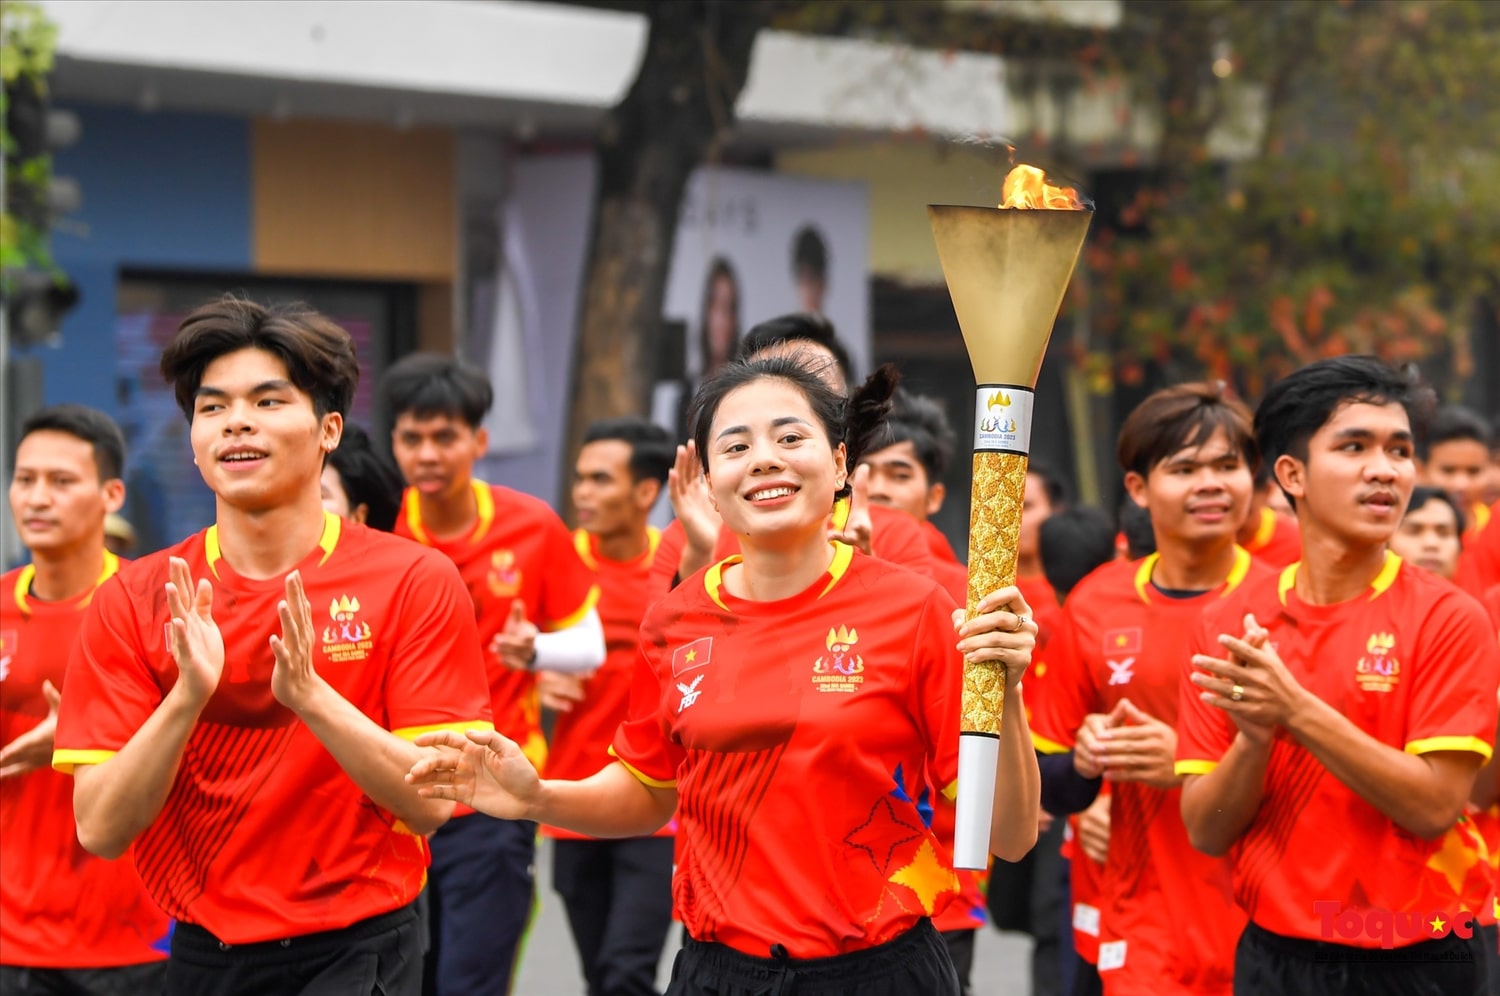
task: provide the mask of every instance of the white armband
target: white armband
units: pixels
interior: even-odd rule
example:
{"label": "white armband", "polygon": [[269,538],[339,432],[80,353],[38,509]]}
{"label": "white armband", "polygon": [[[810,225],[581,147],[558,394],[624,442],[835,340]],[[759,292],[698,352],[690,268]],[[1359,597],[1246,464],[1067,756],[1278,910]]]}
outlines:
{"label": "white armband", "polygon": [[604,634],[597,610],[591,608],[578,623],[563,630],[538,633],[534,640],[535,658],[533,669],[575,674],[593,671],[603,664],[606,653]]}

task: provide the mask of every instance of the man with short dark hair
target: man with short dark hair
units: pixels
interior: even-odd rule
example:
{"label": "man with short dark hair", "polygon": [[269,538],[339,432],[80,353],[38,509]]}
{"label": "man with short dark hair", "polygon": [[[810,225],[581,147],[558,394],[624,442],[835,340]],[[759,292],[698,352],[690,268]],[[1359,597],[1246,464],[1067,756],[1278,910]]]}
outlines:
{"label": "man with short dark hair", "polygon": [[57,729],[53,766],[73,773],[78,839],[90,852],[113,860],[129,850],[152,897],[175,922],[167,974],[168,996],[239,994],[416,996],[421,986],[419,926],[415,906],[428,863],[423,837],[446,822],[453,805],[421,797],[404,776],[426,751],[410,742],[425,730],[488,727],[488,703],[472,608],[453,565],[432,551],[324,512],[319,474],[336,444],[359,376],[351,338],[327,317],[300,306],[269,307],[227,297],[190,312],[163,353],[160,366],[188,422],[194,460],[216,499],[216,524],[174,546],[128,565],[97,590],[69,664]]}
{"label": "man with short dark hair", "polygon": [[1473,911],[1461,909],[1466,877],[1486,874],[1452,858],[1466,854],[1461,817],[1480,766],[1493,754],[1500,648],[1482,607],[1452,585],[1406,563],[1388,549],[1416,480],[1415,442],[1430,404],[1430,393],[1375,357],[1351,356],[1318,361],[1282,379],[1268,391],[1256,415],[1256,439],[1296,511],[1302,536],[1303,560],[1276,575],[1250,580],[1205,614],[1183,672],[1175,771],[1184,779],[1180,809],[1193,847],[1209,855],[1228,855],[1238,902],[1249,918],[1234,958],[1236,996],[1277,992],[1308,994],[1480,994],[1486,955],[1471,942]]}
{"label": "man with short dark hair", "polygon": [[50,767],[66,660],[96,589],[117,571],[121,562],[105,546],[105,518],[124,504],[124,439],[117,425],[103,412],[77,405],[60,405],[37,412],[23,423],[8,494],[12,519],[32,562],[0,578],[0,842],[0,993],[18,996],[59,992],[96,996],[130,996],[162,989],[168,920],[147,894],[130,862],[107,862],[79,853],[70,779]]}
{"label": "man with short dark hair", "polygon": [[[661,534],[647,522],[672,465],[675,447],[665,430],[641,418],[626,417],[595,422],[587,431],[576,462],[572,497],[580,526],[573,536],[578,555],[597,572],[600,593],[598,609],[607,639],[606,663],[586,679],[544,672],[538,677],[544,703],[557,709],[544,775],[552,779],[583,779],[609,765],[611,740],[628,713],[641,622],[654,600],[647,582]],[[633,996],[656,993],[656,970],[672,920],[673,823],[651,836],[608,840],[587,838],[555,827],[543,827],[544,835],[554,838],[553,886],[564,901],[590,996]]]}
{"label": "man with short dark hair", "polygon": [[[489,436],[481,424],[493,401],[493,389],[482,371],[451,356],[417,352],[398,361],[385,373],[380,390],[393,423],[392,452],[408,484],[395,532],[440,551],[457,565],[469,592],[486,658],[495,728],[519,744],[539,771],[547,758],[535,680],[537,669],[576,673],[595,670],[605,660],[605,640],[595,605],[598,595],[594,574],[578,556],[570,533],[552,509],[537,498],[474,478],[473,465],[485,452]],[[481,996],[508,993],[534,900],[535,824],[494,819],[463,807],[431,838],[433,946],[429,967],[438,996]]]}
{"label": "man with short dark hair", "polygon": [[1172,769],[1182,659],[1199,614],[1251,578],[1269,573],[1235,542],[1248,509],[1258,455],[1249,410],[1213,383],[1190,383],[1158,391],[1137,406],[1122,426],[1116,453],[1130,500],[1149,510],[1157,551],[1139,562],[1114,561],[1091,574],[1072,591],[1065,605],[1073,657],[1049,669],[1047,689],[1034,714],[1034,741],[1042,753],[1072,752],[1076,775],[1110,781],[1110,838],[1099,895],[1098,977],[1106,996],[1172,992],[1227,996],[1231,982],[1234,941],[1242,921],[1231,897],[1227,866],[1191,851],[1178,809],[1179,781]]}

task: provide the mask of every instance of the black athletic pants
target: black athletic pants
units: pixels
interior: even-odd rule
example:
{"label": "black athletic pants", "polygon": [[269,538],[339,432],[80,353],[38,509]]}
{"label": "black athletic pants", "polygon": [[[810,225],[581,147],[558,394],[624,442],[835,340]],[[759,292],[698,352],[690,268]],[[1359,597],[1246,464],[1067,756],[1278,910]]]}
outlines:
{"label": "black athletic pants", "polygon": [[671,887],[674,841],[670,836],[610,840],[559,839],[554,841],[553,886],[564,902],[590,996],[657,996],[656,972],[672,921]]}
{"label": "black athletic pants", "polygon": [[1479,996],[1483,996],[1486,986],[1486,960],[1479,931],[1466,940],[1454,934],[1393,949],[1368,949],[1278,935],[1250,923],[1243,932],[1237,947],[1233,989],[1235,996]]}
{"label": "black athletic pants", "polygon": [[863,951],[819,959],[790,960],[781,944],[772,945],[769,958],[754,958],[719,944],[689,940],[676,959],[667,996],[958,996],[958,979],[945,944],[929,920],[923,919],[911,930],[889,942]]}

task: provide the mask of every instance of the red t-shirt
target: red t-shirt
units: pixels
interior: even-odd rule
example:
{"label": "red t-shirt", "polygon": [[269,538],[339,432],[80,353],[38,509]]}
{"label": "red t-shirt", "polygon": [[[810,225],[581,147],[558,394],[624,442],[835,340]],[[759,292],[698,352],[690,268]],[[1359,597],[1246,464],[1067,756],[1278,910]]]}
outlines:
{"label": "red t-shirt", "polygon": [[1479,506],[1470,513],[1472,521],[1464,536],[1464,544],[1455,581],[1477,598],[1484,598],[1490,589],[1500,584],[1500,526],[1492,525],[1500,512],[1500,502],[1488,508]]}
{"label": "red t-shirt", "polygon": [[783,943],[792,958],[825,957],[882,944],[945,908],[957,891],[950,853],[931,832],[906,787],[908,773],[920,769],[951,798],[957,769],[962,664],[952,626],[953,600],[929,580],[838,543],[829,572],[797,596],[774,602],[750,602],[727,593],[720,580],[731,560],[697,573],[649,611],[643,625],[629,719],[616,734],[613,751],[644,783],[678,790],[678,865],[674,881],[675,915],[697,940],[718,942],[755,957],[766,957],[772,944]]}
{"label": "red t-shirt", "polygon": [[[522,599],[528,620],[546,633],[577,625],[596,604],[598,594],[594,574],[578,557],[571,534],[548,504],[525,493],[475,480],[473,484],[478,516],[468,535],[444,540],[430,535],[422,525],[417,491],[408,488],[394,532],[440,550],[456,564],[473,601],[488,676],[496,730],[517,743],[540,771],[547,756],[534,673],[506,667],[495,648],[495,640],[503,630],[515,599]],[[457,816],[471,812],[467,807],[460,807]]]}
{"label": "red t-shirt", "polygon": [[[1276,576],[1254,580],[1206,614],[1194,641],[1195,651],[1222,657],[1218,634],[1243,632],[1243,615],[1253,612],[1296,680],[1377,741],[1412,754],[1453,749],[1491,756],[1496,723],[1496,689],[1500,684],[1500,648],[1480,606],[1449,583],[1388,553],[1385,566],[1366,594],[1335,605],[1309,605],[1295,593],[1296,564]],[[1314,903],[1335,902],[1355,911],[1454,913],[1470,866],[1459,825],[1439,840],[1429,842],[1401,829],[1324,768],[1308,750],[1279,728],[1272,746],[1259,811],[1230,851],[1237,902],[1261,928],[1286,936],[1326,941]],[[1235,738],[1235,728],[1225,712],[1204,702],[1184,677],[1178,728],[1177,772],[1190,775],[1211,772]],[[1339,938],[1340,944],[1379,947],[1378,937]],[[1421,939],[1396,936],[1397,946]]]}
{"label": "red t-shirt", "polygon": [[[135,840],[134,855],[141,877],[160,908],[178,920],[200,925],[225,942],[243,944],[336,929],[413,902],[425,879],[424,841],[371,801],[302,722],[270,693],[274,659],[268,638],[282,631],[276,606],[284,597],[284,579],[243,579],[221,558],[216,526],[134,563],[99,589],[71,657],[58,725],[53,766],[70,772],[74,765],[107,762],[142,727],[177,680],[177,669],[162,635],[170,617],[163,594],[170,556],[185,558],[192,576],[214,584],[213,612],[227,652],[222,679],[188,739],[175,781],[157,819]],[[409,740],[428,730],[488,726],[488,703],[471,607],[451,563],[411,543],[325,513],[320,545],[298,566],[318,630],[312,662],[324,681],[383,728]]]}
{"label": "red t-shirt", "polygon": [[[586,698],[555,718],[544,774],[545,778],[575,780],[587,778],[612,763],[609,750],[618,726],[627,718],[641,622],[655,600],[647,583],[654,557],[659,548],[660,532],[650,527],[647,551],[627,562],[615,561],[601,555],[596,538],[581,528],[574,533],[575,549],[585,564],[597,573],[600,592],[598,610],[608,648],[605,663],[586,681]],[[543,825],[542,832],[549,837],[567,839],[588,839],[565,829]],[[656,836],[671,836],[675,827],[672,823],[658,831]]]}
{"label": "red t-shirt", "polygon": [[960,606],[967,605],[968,569],[957,558],[943,533],[929,521],[924,520],[918,523],[927,541],[931,574]]}
{"label": "red t-shirt", "polygon": [[[1099,895],[1104,872],[1104,865],[1088,857],[1078,839],[1079,815],[1068,817],[1068,825],[1061,853],[1069,861],[1070,877],[1071,922],[1075,952],[1087,963],[1097,966],[1102,916],[1099,906]],[[1107,782],[1101,788],[1101,795],[1108,795],[1110,786]]]}
{"label": "red t-shirt", "polygon": [[[46,768],[0,780],[0,965],[63,969],[116,967],[162,960],[169,921],[147,894],[131,860],[103,861],[87,853],[78,842],[73,812],[72,781],[61,773]],[[97,587],[116,572],[121,562],[108,552],[97,584],[75,598],[57,602],[39,601],[28,594],[35,568],[21,567],[0,578],[0,744],[7,744],[41,724],[50,710],[42,689],[44,680],[63,690],[67,656]]]}
{"label": "red t-shirt", "polygon": [[1052,587],[1043,576],[1017,577],[1015,584],[1035,616],[1041,616],[1059,608],[1060,604]]}
{"label": "red t-shirt", "polygon": [[1271,568],[1279,570],[1301,559],[1300,528],[1295,520],[1277,514],[1270,508],[1262,507],[1255,535],[1242,546],[1260,562]]}
{"label": "red t-shirt", "polygon": [[[1180,789],[1163,790],[1132,781],[1112,782],[1110,845],[1098,896],[1102,922],[1097,962],[1106,993],[1229,993],[1232,987],[1234,949],[1245,920],[1233,902],[1228,864],[1192,849],[1180,813]],[[1151,584],[1157,553],[1136,562],[1113,561],[1092,573],[1072,591],[1063,610],[1071,632],[1072,658],[1050,667],[1047,694],[1034,713],[1036,744],[1046,753],[1073,749],[1078,729],[1090,713],[1110,713],[1123,698],[1166,724],[1175,726],[1183,663],[1200,614],[1255,577],[1274,575],[1240,549],[1227,580],[1213,590],[1188,598],[1168,598]]]}

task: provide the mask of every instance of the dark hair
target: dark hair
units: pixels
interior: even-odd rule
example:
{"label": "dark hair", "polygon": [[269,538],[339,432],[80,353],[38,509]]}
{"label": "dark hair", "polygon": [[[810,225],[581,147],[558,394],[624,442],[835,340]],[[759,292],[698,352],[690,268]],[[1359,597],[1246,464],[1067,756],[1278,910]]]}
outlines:
{"label": "dark hair", "polygon": [[1429,486],[1417,486],[1413,490],[1403,517],[1423,507],[1431,501],[1437,501],[1445,504],[1453,511],[1456,531],[1461,538],[1467,526],[1465,516],[1457,502],[1447,490]]}
{"label": "dark hair", "polygon": [[1446,442],[1461,441],[1474,441],[1484,446],[1487,452],[1493,447],[1494,436],[1490,426],[1482,416],[1468,408],[1457,405],[1443,405],[1436,409],[1427,428],[1422,453],[1424,460],[1429,456],[1432,448]]}
{"label": "dark hair", "polygon": [[1067,505],[1069,498],[1068,490],[1062,480],[1049,466],[1044,463],[1033,461],[1028,461],[1027,472],[1028,476],[1035,475],[1042,481],[1045,495],[1052,510],[1060,510]]}
{"label": "dark hair", "polygon": [[206,367],[221,356],[246,349],[257,349],[276,355],[286,366],[291,383],[310,396],[318,417],[333,412],[347,414],[360,376],[353,343],[347,332],[327,317],[300,302],[265,306],[246,299],[228,295],[199,307],[184,318],[161,356],[160,371],[165,381],[173,387],[177,403],[191,424],[195,400]]}
{"label": "dark hair", "polygon": [[392,421],[407,413],[419,418],[442,416],[460,419],[472,429],[478,429],[493,403],[493,389],[487,376],[474,365],[451,355],[426,352],[408,354],[390,367],[380,381],[382,401]]}
{"label": "dark hair", "polygon": [[122,431],[108,415],[96,409],[77,404],[65,403],[41,409],[26,419],[21,428],[19,440],[23,441],[31,434],[41,431],[54,431],[64,433],[92,445],[94,458],[100,482],[123,478],[125,463],[126,445]]}
{"label": "dark hair", "polygon": [[777,317],[758,324],[747,333],[740,345],[739,359],[753,360],[761,353],[782,342],[807,341],[829,349],[848,384],[852,379],[852,366],[848,352],[840,342],[832,323],[820,315],[805,313],[794,313]]}
{"label": "dark hair", "polygon": [[[708,450],[711,425],[718,408],[727,395],[738,388],[766,379],[782,380],[803,394],[816,417],[823,426],[831,447],[843,443],[846,448],[846,467],[853,471],[862,455],[888,446],[886,419],[891,407],[891,399],[899,379],[899,373],[891,363],[881,366],[846,398],[829,389],[817,375],[794,357],[784,356],[734,361],[704,383],[693,400],[690,414],[693,435],[704,471],[708,471]],[[847,481],[835,497],[844,497],[851,493],[851,484]]]}
{"label": "dark hair", "polygon": [[1264,461],[1274,464],[1283,454],[1304,461],[1308,458],[1308,442],[1345,404],[1362,403],[1377,405],[1400,404],[1407,414],[1419,447],[1435,398],[1430,389],[1415,378],[1371,355],[1352,355],[1321,359],[1276,382],[1267,392],[1254,416],[1254,431]]}
{"label": "dark hair", "polygon": [[740,335],[740,287],[736,274],[726,258],[717,255],[710,264],[703,290],[699,335],[700,353],[706,372],[709,353],[709,317],[715,284],[721,279],[729,280],[733,292],[733,329],[726,353],[727,358],[734,358],[739,347]]}
{"label": "dark hair", "polygon": [[1039,528],[1039,553],[1045,577],[1060,599],[1064,598],[1081,580],[1098,567],[1115,558],[1115,533],[1105,513],[1091,506],[1078,506],[1065,509],[1048,517]]}
{"label": "dark hair", "polygon": [[629,468],[633,482],[650,479],[664,485],[675,459],[675,446],[667,430],[637,415],[596,421],[587,428],[583,444],[611,440],[622,441],[630,445]]}
{"label": "dark hair", "polygon": [[1249,408],[1241,401],[1227,397],[1222,382],[1177,384],[1151,394],[1132,411],[1121,428],[1117,444],[1117,461],[1122,470],[1147,477],[1152,469],[1184,448],[1204,445],[1218,430],[1223,430],[1231,447],[1239,452],[1253,473],[1259,466],[1260,457],[1253,429],[1253,418]]}
{"label": "dark hair", "polygon": [[400,471],[389,454],[374,445],[368,433],[356,424],[346,423],[339,445],[329,456],[329,462],[338,474],[351,509],[361,504],[367,505],[366,523],[373,528],[388,532],[393,530],[399,513],[404,485]]}
{"label": "dark hair", "polygon": [[793,243],[793,273],[804,270],[810,271],[815,277],[827,280],[828,252],[826,243],[820,232],[812,225],[805,225],[795,233]]}
{"label": "dark hair", "polygon": [[925,471],[930,485],[940,480],[953,459],[956,440],[941,403],[936,399],[898,389],[893,400],[891,413],[887,421],[890,446],[909,441]]}
{"label": "dark hair", "polygon": [[1156,552],[1157,547],[1153,524],[1149,510],[1139,505],[1127,494],[1122,500],[1118,515],[1120,531],[1124,536],[1127,544],[1127,557],[1132,560],[1136,560]]}

